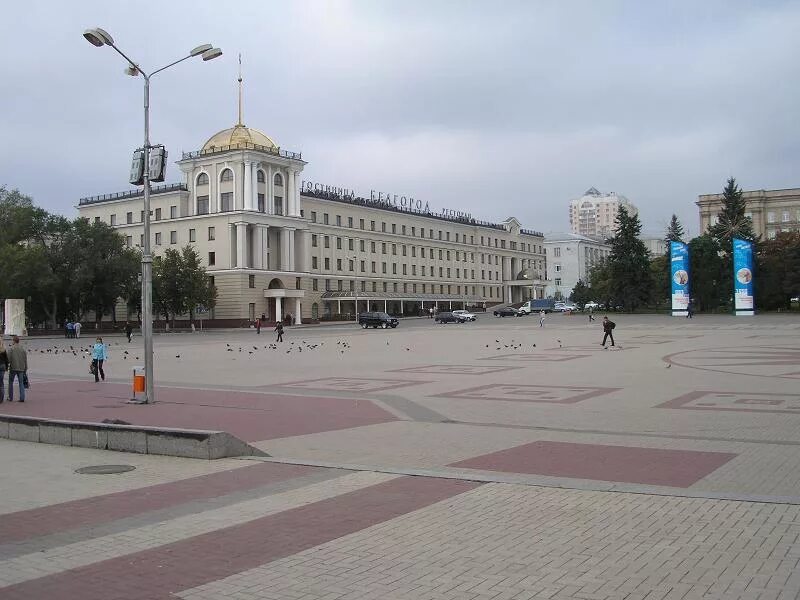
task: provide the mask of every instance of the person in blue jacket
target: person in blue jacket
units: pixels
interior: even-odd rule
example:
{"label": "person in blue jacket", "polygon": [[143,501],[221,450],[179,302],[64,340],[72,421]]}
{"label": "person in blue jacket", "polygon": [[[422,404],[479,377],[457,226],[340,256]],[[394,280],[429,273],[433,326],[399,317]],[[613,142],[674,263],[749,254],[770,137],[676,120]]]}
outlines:
{"label": "person in blue jacket", "polygon": [[95,382],[99,382],[101,377],[104,382],[105,378],[103,367],[104,361],[107,360],[107,349],[103,342],[102,338],[98,336],[92,350],[92,369],[95,378]]}

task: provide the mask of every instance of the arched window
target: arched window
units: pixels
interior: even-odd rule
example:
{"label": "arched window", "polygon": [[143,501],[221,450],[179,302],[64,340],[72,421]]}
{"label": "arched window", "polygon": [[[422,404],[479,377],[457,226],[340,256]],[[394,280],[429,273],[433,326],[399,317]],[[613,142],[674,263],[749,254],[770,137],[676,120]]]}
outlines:
{"label": "arched window", "polygon": [[220,177],[220,181],[232,181],[233,179],[233,173],[231,169],[227,169],[223,170]]}
{"label": "arched window", "polygon": [[317,303],[313,303],[311,309],[311,315],[313,320],[318,320],[319,314],[318,315],[319,309],[318,305]]}
{"label": "arched window", "polygon": [[257,182],[260,183],[265,183],[265,175],[263,171],[259,170],[257,172]]}
{"label": "arched window", "polygon": [[281,174],[277,172],[274,176],[274,185],[283,186],[283,178]]}
{"label": "arched window", "polygon": [[199,185],[206,185],[209,183],[209,179],[207,174],[205,173],[200,173],[197,178],[196,184]]}

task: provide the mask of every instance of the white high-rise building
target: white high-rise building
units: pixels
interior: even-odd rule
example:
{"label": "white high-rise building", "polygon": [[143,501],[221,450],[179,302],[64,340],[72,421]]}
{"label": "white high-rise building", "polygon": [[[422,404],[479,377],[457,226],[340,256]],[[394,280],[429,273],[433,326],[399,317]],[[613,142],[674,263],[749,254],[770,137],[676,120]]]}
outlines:
{"label": "white high-rise building", "polygon": [[615,220],[620,206],[625,206],[629,214],[633,215],[638,214],[638,210],[626,197],[615,192],[602,193],[592,186],[582,197],[570,201],[570,225],[572,234],[606,237],[613,235],[615,228]]}

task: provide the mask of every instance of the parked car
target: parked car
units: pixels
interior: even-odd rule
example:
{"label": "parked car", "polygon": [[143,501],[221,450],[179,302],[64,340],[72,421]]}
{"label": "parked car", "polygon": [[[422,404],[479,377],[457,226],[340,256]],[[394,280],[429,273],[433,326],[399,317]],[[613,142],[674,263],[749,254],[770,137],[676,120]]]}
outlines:
{"label": "parked car", "polygon": [[597,302],[591,301],[585,304],[583,308],[585,309],[583,310],[590,310],[588,309],[596,310],[600,308],[601,306]]}
{"label": "parked car", "polygon": [[358,323],[365,329],[369,327],[377,328],[379,327],[385,329],[390,327],[395,328],[398,326],[399,322],[397,318],[391,316],[384,312],[364,312],[359,314]]}
{"label": "parked car", "polygon": [[574,312],[578,310],[577,305],[570,303],[557,303],[554,307],[554,312],[568,312],[566,311]]}
{"label": "parked car", "polygon": [[464,321],[476,321],[476,315],[465,310],[455,310],[451,312],[460,318]]}
{"label": "parked car", "polygon": [[520,312],[516,309],[510,306],[506,306],[496,310],[495,309],[493,313],[495,317],[517,316],[521,316]]}
{"label": "parked car", "polygon": [[435,322],[443,324],[448,323],[462,323],[466,320],[460,317],[460,316],[448,311],[441,311],[435,315]]}

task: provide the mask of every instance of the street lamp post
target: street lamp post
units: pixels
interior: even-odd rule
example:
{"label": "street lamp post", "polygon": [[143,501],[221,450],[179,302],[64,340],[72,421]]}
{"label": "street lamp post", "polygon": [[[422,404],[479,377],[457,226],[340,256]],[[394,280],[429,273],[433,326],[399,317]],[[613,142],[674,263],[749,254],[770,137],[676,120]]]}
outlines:
{"label": "street lamp post", "polygon": [[144,403],[155,402],[153,366],[153,326],[152,303],[152,261],[150,237],[150,182],[149,93],[150,80],[152,76],[192,57],[201,56],[203,61],[211,60],[220,56],[223,52],[209,44],[201,45],[191,50],[188,55],[148,74],[135,62],[123,53],[116,45],[112,37],[102,28],[87,29],[82,35],[88,42],[97,47],[109,45],[129,63],[124,73],[131,76],[141,75],[144,80],[144,103],[143,192],[144,211],[142,261],[142,332],[144,341],[145,385]]}

